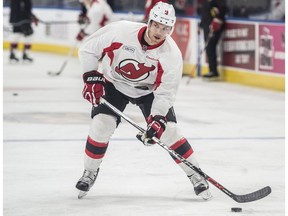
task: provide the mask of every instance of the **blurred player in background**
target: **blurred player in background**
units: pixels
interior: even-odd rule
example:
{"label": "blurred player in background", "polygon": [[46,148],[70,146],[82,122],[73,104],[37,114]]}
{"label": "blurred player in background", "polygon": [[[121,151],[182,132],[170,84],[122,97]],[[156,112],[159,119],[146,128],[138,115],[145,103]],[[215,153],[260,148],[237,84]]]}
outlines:
{"label": "blurred player in background", "polygon": [[30,0],[11,0],[10,5],[10,19],[9,21],[13,27],[13,32],[10,44],[10,61],[18,62],[19,60],[15,53],[21,39],[24,35],[24,45],[22,58],[24,62],[25,61],[32,62],[33,60],[28,54],[28,53],[31,48],[31,46],[33,31],[31,24],[32,23],[34,23],[37,27],[38,23],[38,20],[34,14],[32,12],[32,1]]}
{"label": "blurred player in background", "polygon": [[177,16],[178,15],[185,15],[186,12],[187,2],[186,0],[170,0],[169,2],[174,5],[175,11]]}
{"label": "blurred player in background", "polygon": [[82,25],[85,25],[85,28],[80,30],[76,38],[78,41],[82,41],[86,36],[90,35],[100,28],[112,21],[113,16],[113,12],[110,6],[106,1],[107,0],[80,0],[81,6],[81,12],[78,17],[78,23]]}
{"label": "blurred player in background", "polygon": [[272,10],[268,17],[268,19],[273,20],[280,20],[285,21],[285,0],[275,0],[277,1],[273,2],[274,4],[272,8]]}
{"label": "blurred player in background", "polygon": [[[99,103],[100,98],[104,95],[105,99],[121,111],[125,110],[126,104],[131,103],[137,105],[140,109],[147,122],[147,131],[143,134],[138,134],[138,138],[147,146],[153,145],[152,137],[160,138],[168,146],[195,166],[199,167],[193,150],[187,139],[183,135],[177,126],[176,116],[173,107],[182,76],[183,62],[180,50],[171,36],[176,20],[175,11],[172,5],[160,1],[151,9],[148,24],[126,21],[114,22],[100,29],[90,36],[80,48],[79,53],[79,59],[84,73],[83,78],[84,84],[83,97],[93,104],[91,115],[92,119],[84,156],[84,173],[75,186],[80,190],[78,197],[82,198],[93,185],[97,177],[100,165],[108,147],[109,140],[120,122],[120,117],[115,114],[104,105]],[[200,196],[204,199],[209,199],[211,196],[208,183],[203,177],[177,159],[173,158],[177,164],[181,167],[192,183],[194,187],[195,194]],[[102,71],[98,69],[100,59],[102,63]]]}
{"label": "blurred player in background", "polygon": [[147,23],[145,22],[147,22],[149,17],[150,11],[157,3],[161,1],[161,2],[168,3],[168,0],[146,0],[145,7],[145,12],[143,22]]}
{"label": "blurred player in background", "polygon": [[201,17],[200,28],[202,28],[204,32],[204,36],[205,44],[209,38],[210,40],[206,49],[207,58],[208,58],[209,69],[209,73],[204,75],[203,77],[209,79],[213,79],[219,77],[219,73],[217,67],[217,45],[225,26],[226,4],[226,0],[204,0],[201,13]]}

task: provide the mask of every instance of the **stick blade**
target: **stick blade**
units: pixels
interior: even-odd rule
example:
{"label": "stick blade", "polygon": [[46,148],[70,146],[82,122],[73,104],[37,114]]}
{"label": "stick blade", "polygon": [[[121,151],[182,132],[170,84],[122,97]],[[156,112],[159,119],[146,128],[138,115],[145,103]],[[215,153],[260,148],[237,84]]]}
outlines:
{"label": "stick blade", "polygon": [[270,186],[267,186],[263,188],[254,192],[248,194],[242,195],[235,195],[231,197],[235,200],[235,201],[239,203],[243,203],[255,201],[263,198],[269,195],[272,191]]}
{"label": "stick blade", "polygon": [[48,74],[50,76],[59,76],[60,74],[60,72],[56,72],[48,71],[47,75]]}

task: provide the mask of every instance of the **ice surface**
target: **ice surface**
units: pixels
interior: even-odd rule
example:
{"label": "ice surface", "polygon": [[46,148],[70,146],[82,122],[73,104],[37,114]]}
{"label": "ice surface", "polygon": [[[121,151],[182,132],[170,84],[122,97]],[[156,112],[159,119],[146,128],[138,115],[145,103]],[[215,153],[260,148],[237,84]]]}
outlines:
{"label": "ice surface", "polygon": [[[165,150],[158,146],[146,147],[137,141],[135,137],[137,130],[124,121],[113,136],[95,185],[84,199],[78,201],[75,186],[83,171],[83,156],[90,120],[90,104],[81,98],[82,83],[80,66],[76,58],[70,60],[63,73],[58,77],[48,77],[47,72],[59,69],[66,57],[40,53],[32,53],[35,62],[29,65],[21,63],[16,64],[8,64],[8,52],[3,52],[4,71],[3,108],[4,145],[3,150],[3,203],[5,216],[111,216],[221,216],[236,215],[283,216],[285,212],[285,171],[285,93],[220,82],[204,82],[194,78],[188,87],[184,78],[178,94],[175,108],[180,128],[191,143],[203,171],[236,194],[249,193],[268,185],[272,187],[272,194],[261,200],[252,203],[238,204],[212,185],[211,188],[214,198],[207,202],[194,195],[193,188],[188,179],[179,167],[175,165]],[[144,120],[137,108],[129,105],[125,113],[145,128]],[[243,213],[234,213],[230,211],[231,207],[242,207]]]}

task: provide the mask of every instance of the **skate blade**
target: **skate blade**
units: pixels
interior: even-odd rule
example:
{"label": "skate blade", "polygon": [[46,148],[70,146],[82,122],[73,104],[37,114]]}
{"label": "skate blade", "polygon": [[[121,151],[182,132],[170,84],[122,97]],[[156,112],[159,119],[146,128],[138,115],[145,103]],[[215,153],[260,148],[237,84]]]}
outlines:
{"label": "skate blade", "polygon": [[212,197],[213,197],[209,189],[208,189],[204,191],[197,195],[203,198],[201,199],[208,200],[212,199]]}
{"label": "skate blade", "polygon": [[209,78],[203,77],[203,81],[211,82],[210,81],[212,82],[215,81],[221,81],[221,78],[219,77],[213,77]]}
{"label": "skate blade", "polygon": [[33,59],[32,61],[28,60],[23,60],[22,63],[25,64],[32,64],[33,63]]}
{"label": "skate blade", "polygon": [[79,199],[81,199],[87,195],[87,192],[83,191],[79,191],[78,198]]}
{"label": "skate blade", "polygon": [[10,62],[8,63],[12,64],[16,64],[19,63],[19,59],[18,61],[13,59],[8,61]]}

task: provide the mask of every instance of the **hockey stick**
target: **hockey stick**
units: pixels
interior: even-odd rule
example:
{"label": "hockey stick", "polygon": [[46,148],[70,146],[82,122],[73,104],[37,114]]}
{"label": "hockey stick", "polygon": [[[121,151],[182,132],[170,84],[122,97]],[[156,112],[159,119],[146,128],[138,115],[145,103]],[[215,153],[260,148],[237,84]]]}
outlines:
{"label": "hockey stick", "polygon": [[[38,22],[45,25],[63,24],[75,24],[79,22],[77,20],[71,21],[44,21],[40,19],[37,18]],[[22,20],[18,22],[14,23],[9,23],[13,26],[16,27],[20,26],[24,24],[30,24],[33,22],[29,19],[26,19]]]}
{"label": "hockey stick", "polygon": [[[48,71],[48,75],[53,76],[58,76],[62,73],[68,62],[72,56],[78,45],[78,43],[81,41],[78,41],[77,38],[74,44],[70,49],[66,57],[66,59],[63,63],[60,69],[56,72]],[[85,30],[88,25],[86,24],[80,28],[80,31]]]}
{"label": "hockey stick", "polygon": [[79,22],[77,21],[45,21],[37,19],[39,20],[39,23],[41,23],[45,25],[49,25],[60,24],[75,24]]}
{"label": "hockey stick", "polygon": [[67,55],[65,60],[62,64],[60,68],[57,72],[48,71],[48,75],[53,76],[58,76],[62,73],[68,62],[72,56],[77,47],[78,43],[78,41],[76,41],[72,47],[70,49]]}
{"label": "hockey stick", "polygon": [[[157,144],[163,148],[173,156],[179,160],[193,170],[198,173],[217,188],[234,200],[239,203],[245,203],[255,201],[263,198],[267,196],[271,193],[271,187],[267,186],[254,192],[247,194],[241,195],[237,195],[233,193],[223,186],[218,182],[209,176],[200,169],[195,166],[180,155],[166,145],[161,141],[155,137],[151,139]],[[136,128],[142,133],[146,132],[143,128],[138,125],[131,119],[103,98],[102,97],[99,101],[116,114],[124,119],[129,123]]]}
{"label": "hockey stick", "polygon": [[188,85],[193,77],[194,77],[195,71],[197,71],[196,68],[197,70],[200,64],[201,58],[201,57],[203,53],[206,49],[210,41],[213,36],[213,33],[211,32],[208,33],[208,38],[205,44],[203,49],[200,52],[197,57],[197,62],[193,67],[191,71],[191,73],[189,73],[187,82],[185,83]]}

